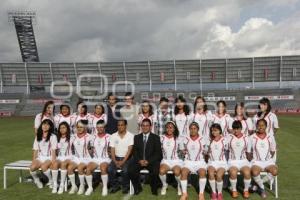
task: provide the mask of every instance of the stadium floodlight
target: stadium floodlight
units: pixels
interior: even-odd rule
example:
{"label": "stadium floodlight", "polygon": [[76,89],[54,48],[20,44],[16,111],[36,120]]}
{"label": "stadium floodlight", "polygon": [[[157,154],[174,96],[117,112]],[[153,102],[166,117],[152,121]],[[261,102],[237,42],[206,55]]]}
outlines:
{"label": "stadium floodlight", "polygon": [[8,11],[8,22],[10,23],[14,23],[14,20],[17,18],[29,18],[31,19],[33,24],[35,25],[37,21],[36,18],[36,12],[34,11],[23,11],[18,10],[14,11]]}

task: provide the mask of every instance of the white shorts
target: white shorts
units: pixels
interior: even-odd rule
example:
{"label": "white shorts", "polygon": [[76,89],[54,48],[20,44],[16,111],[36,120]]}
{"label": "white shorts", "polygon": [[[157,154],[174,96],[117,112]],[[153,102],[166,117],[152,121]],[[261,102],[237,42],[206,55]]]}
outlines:
{"label": "white shorts", "polygon": [[91,158],[81,158],[73,157],[72,160],[72,162],[76,163],[78,166],[81,162],[82,163],[86,165],[91,161]]}
{"label": "white shorts", "polygon": [[205,170],[207,169],[207,165],[205,161],[204,160],[198,161],[193,161],[185,160],[183,164],[183,167],[189,169],[191,173],[195,174],[196,173],[197,173],[199,169],[205,169]]}
{"label": "white shorts", "polygon": [[102,163],[106,163],[109,164],[111,161],[111,159],[109,158],[93,158],[89,161],[94,163],[98,165],[96,166],[100,166]]}
{"label": "white shorts", "polygon": [[228,165],[226,161],[209,161],[208,166],[209,167],[213,167],[217,170],[220,168],[225,168],[223,169],[228,170]]}
{"label": "white shorts", "polygon": [[252,164],[253,167],[255,165],[258,166],[264,170],[268,167],[272,165],[276,165],[273,159],[266,161],[257,161],[253,160],[251,164]]}
{"label": "white shorts", "polygon": [[72,160],[72,156],[58,156],[56,159],[61,162],[63,162],[67,160]]}
{"label": "white shorts", "polygon": [[245,167],[249,167],[249,168],[251,167],[251,163],[247,160],[246,159],[244,160],[229,160],[228,163],[228,169],[232,168],[230,167],[235,167],[239,170],[241,170],[241,168]]}
{"label": "white shorts", "polygon": [[161,161],[161,165],[164,164],[168,166],[169,166],[170,169],[172,169],[176,166],[179,166],[181,168],[183,165],[183,161],[179,159],[175,160],[168,160],[164,159]]}
{"label": "white shorts", "polygon": [[36,160],[40,161],[41,163],[45,163],[44,162],[49,160],[50,161],[51,161],[51,157],[49,156],[39,156]]}

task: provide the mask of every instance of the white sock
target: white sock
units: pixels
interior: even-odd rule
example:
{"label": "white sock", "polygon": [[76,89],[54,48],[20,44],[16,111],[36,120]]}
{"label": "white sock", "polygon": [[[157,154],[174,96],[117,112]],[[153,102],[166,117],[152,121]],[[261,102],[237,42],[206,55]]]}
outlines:
{"label": "white sock", "polygon": [[251,183],[251,179],[244,179],[244,191],[248,191]]}
{"label": "white sock", "polygon": [[177,180],[178,185],[180,185],[180,174],[179,176],[175,176],[176,182]]}
{"label": "white sock", "polygon": [[211,189],[213,193],[216,193],[216,181],[214,180],[209,180],[209,182]]}
{"label": "white sock", "polygon": [[222,193],[223,185],[223,181],[219,182],[216,182],[217,186],[217,190],[219,194]]}
{"label": "white sock", "polygon": [[75,179],[75,174],[71,174],[73,175],[68,175],[69,178],[71,182],[72,187],[75,187],[76,186]]}
{"label": "white sock", "polygon": [[58,170],[52,170],[51,173],[52,171],[52,175],[53,185],[56,186],[57,186]]}
{"label": "white sock", "polygon": [[[85,175],[85,179],[89,188],[92,188],[92,175]],[[80,184],[81,184],[81,183],[80,182]]]}
{"label": "white sock", "polygon": [[187,180],[181,180],[180,183],[181,183],[182,193],[187,193]]}
{"label": "white sock", "polygon": [[80,186],[84,186],[85,182],[84,178],[86,177],[83,175],[79,175],[80,185]]}
{"label": "white sock", "polygon": [[64,187],[64,185],[67,173],[67,170],[61,170],[61,181],[60,186]]}
{"label": "white sock", "polygon": [[252,178],[254,179],[254,180],[258,185],[261,189],[265,189],[264,188],[263,182],[260,175],[257,176]]}
{"label": "white sock", "polygon": [[38,181],[39,181],[39,177],[37,175],[37,171],[30,171],[30,173],[33,178],[35,182]]}
{"label": "white sock", "polygon": [[204,193],[205,188],[207,180],[206,178],[200,178],[199,181],[199,191],[200,193]]}
{"label": "white sock", "polygon": [[167,186],[167,184],[166,179],[167,179],[166,175],[159,175],[161,181],[163,185],[163,186]]}
{"label": "white sock", "polygon": [[108,179],[108,175],[107,174],[105,175],[101,175],[102,183],[103,183],[103,187],[106,187],[107,189]]}
{"label": "white sock", "polygon": [[43,172],[47,177],[50,183],[52,181],[51,172],[50,174],[51,170],[49,169],[48,169],[44,172]]}
{"label": "white sock", "polygon": [[229,178],[230,183],[231,185],[232,191],[237,191],[236,187],[237,183],[237,179],[231,179]]}
{"label": "white sock", "polygon": [[270,173],[267,173],[267,176],[269,181],[273,181],[274,180],[274,176]]}

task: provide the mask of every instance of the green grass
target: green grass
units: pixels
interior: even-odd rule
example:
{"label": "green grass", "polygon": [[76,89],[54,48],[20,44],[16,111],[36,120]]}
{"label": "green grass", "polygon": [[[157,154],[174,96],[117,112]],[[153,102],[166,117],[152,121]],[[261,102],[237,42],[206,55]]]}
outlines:
{"label": "green grass", "polygon": [[[64,195],[53,195],[48,187],[39,191],[32,183],[18,183],[18,171],[8,171],[8,188],[3,191],[3,168],[4,164],[18,160],[30,160],[31,158],[33,138],[33,118],[0,118],[0,180],[1,184],[0,193],[0,199],[7,200],[24,199],[32,200],[37,199],[41,200],[46,199],[76,199],[123,199],[124,195],[117,193],[104,198],[100,196],[100,189],[96,188],[94,193],[89,197],[74,195],[62,194]],[[299,157],[300,153],[300,116],[280,116],[279,119],[281,129],[276,137],[278,145],[279,184],[279,199],[295,200],[300,198],[300,189],[299,185],[300,175],[298,171],[300,167],[300,161]],[[138,196],[133,196],[129,199],[179,199],[176,194],[176,190],[170,187],[167,194],[165,197],[160,196],[156,197],[151,195],[149,187],[145,185],[143,193]],[[189,188],[190,199],[196,199],[197,195],[194,189]],[[250,199],[260,199],[260,197],[256,194],[252,194]],[[225,199],[231,199],[231,198],[228,192],[224,191]],[[268,193],[268,199],[275,199],[272,193]],[[206,199],[210,199],[208,193],[206,193]]]}

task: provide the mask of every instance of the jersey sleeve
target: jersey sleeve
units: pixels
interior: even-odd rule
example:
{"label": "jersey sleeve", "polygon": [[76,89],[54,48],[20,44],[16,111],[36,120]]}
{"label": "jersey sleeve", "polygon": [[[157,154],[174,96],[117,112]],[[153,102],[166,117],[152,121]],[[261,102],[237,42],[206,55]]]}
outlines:
{"label": "jersey sleeve", "polygon": [[111,134],[109,146],[113,148],[115,148],[115,138],[114,133],[112,136]]}
{"label": "jersey sleeve", "polygon": [[56,135],[52,134],[50,138],[51,146],[51,150],[56,150],[57,148],[57,142],[58,144]]}
{"label": "jersey sleeve", "polygon": [[248,142],[247,147],[247,153],[251,153],[252,151],[252,147],[253,143],[252,145],[253,137],[254,136],[248,136],[247,139]]}
{"label": "jersey sleeve", "polygon": [[38,129],[41,123],[41,113],[39,114],[37,114],[34,121],[34,128]]}
{"label": "jersey sleeve", "polygon": [[235,120],[231,117],[229,115],[227,119],[228,125],[228,129],[232,129],[232,125],[234,121]]}
{"label": "jersey sleeve", "polygon": [[279,128],[279,125],[277,116],[273,113],[273,127],[277,129]]}
{"label": "jersey sleeve", "polygon": [[275,152],[277,147],[275,139],[273,135],[270,135],[270,151]]}
{"label": "jersey sleeve", "polygon": [[134,135],[130,133],[130,140],[128,144],[129,146],[133,146],[134,142]]}
{"label": "jersey sleeve", "polygon": [[187,142],[187,138],[184,136],[179,136],[178,140],[179,150],[184,150],[185,148],[185,146]]}
{"label": "jersey sleeve", "polygon": [[33,150],[38,150],[38,144],[36,136],[33,144]]}
{"label": "jersey sleeve", "polygon": [[246,122],[248,127],[248,130],[252,131],[255,130],[252,119],[251,118],[247,118]]}

